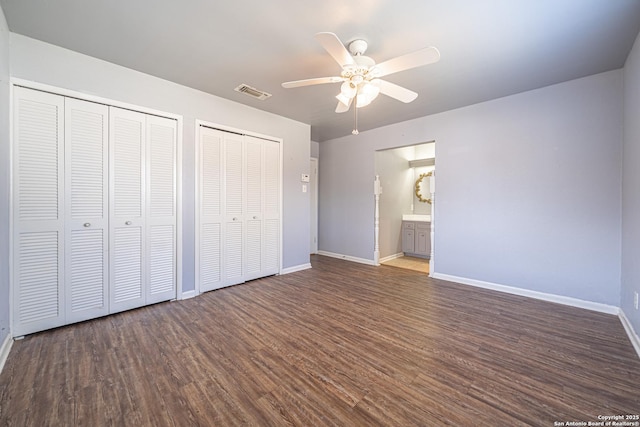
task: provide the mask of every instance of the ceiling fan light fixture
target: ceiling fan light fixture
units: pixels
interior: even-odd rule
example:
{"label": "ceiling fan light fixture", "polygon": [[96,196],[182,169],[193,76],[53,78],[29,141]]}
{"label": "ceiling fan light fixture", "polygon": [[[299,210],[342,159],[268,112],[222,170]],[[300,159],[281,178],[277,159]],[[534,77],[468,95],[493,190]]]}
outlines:
{"label": "ceiling fan light fixture", "polygon": [[357,91],[357,87],[353,85],[350,81],[345,81],[341,86],[341,95],[342,95],[347,98],[351,99],[355,96]]}
{"label": "ceiling fan light fixture", "polygon": [[369,105],[378,95],[380,91],[380,86],[371,82],[365,82],[359,86],[356,99],[356,107],[359,108]]}
{"label": "ceiling fan light fixture", "polygon": [[350,105],[351,97],[345,96],[341,91],[341,93],[336,96],[336,97],[340,103],[347,107]]}
{"label": "ceiling fan light fixture", "polygon": [[351,42],[348,49],[333,32],[320,32],[315,35],[316,39],[333,59],[341,66],[342,70],[339,76],[314,78],[281,83],[284,88],[290,88],[330,83],[342,82],[341,91],[336,97],[339,101],[335,110],[337,114],[349,111],[351,104],[356,104],[353,109],[354,119],[353,135],[358,135],[357,118],[357,110],[371,103],[381,91],[384,95],[405,103],[414,101],[418,94],[388,81],[377,79],[391,74],[437,62],[440,58],[440,52],[434,47],[428,47],[414,52],[390,59],[378,64],[371,58],[365,55],[368,46],[366,41],[358,39]]}

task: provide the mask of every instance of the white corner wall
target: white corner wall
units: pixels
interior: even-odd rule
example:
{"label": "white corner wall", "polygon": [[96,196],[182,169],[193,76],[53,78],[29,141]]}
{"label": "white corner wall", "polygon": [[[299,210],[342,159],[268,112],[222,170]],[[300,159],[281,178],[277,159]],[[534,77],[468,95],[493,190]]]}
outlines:
{"label": "white corner wall", "polygon": [[10,232],[9,228],[10,196],[10,128],[9,124],[10,110],[9,79],[9,66],[10,56],[9,49],[10,33],[2,10],[0,7],[0,371],[2,367],[3,357],[2,351],[5,340],[10,334],[10,314],[9,253],[9,240]]}
{"label": "white corner wall", "polygon": [[623,106],[623,77],[620,69],[451,111],[380,128],[350,136],[320,143],[320,250],[358,258],[373,259],[373,203],[374,154],[376,150],[434,140],[436,144],[437,176],[435,257],[437,273],[615,306],[620,300],[622,126]]}
{"label": "white corner wall", "polygon": [[631,324],[637,334],[640,333],[640,311],[634,308],[634,292],[640,293],[640,223],[640,81],[640,36],[638,36],[624,66],[624,145],[622,217],[622,273],[620,307]]}
{"label": "white corner wall", "polygon": [[221,98],[110,63],[17,34],[11,32],[11,77],[27,80],[167,112],[183,115],[183,186],[182,190],[183,254],[183,292],[194,290],[195,264],[194,251],[195,223],[195,120],[200,119],[218,124],[281,138],[284,142],[283,165],[283,269],[292,269],[309,263],[308,237],[309,233],[309,194],[301,192],[299,182],[302,173],[308,173],[310,152],[310,126],[305,124]]}

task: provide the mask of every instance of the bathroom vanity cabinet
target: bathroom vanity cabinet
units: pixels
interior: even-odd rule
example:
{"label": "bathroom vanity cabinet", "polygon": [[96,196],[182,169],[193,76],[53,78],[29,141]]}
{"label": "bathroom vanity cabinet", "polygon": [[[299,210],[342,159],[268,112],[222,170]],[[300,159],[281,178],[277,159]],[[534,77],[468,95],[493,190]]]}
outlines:
{"label": "bathroom vanity cabinet", "polygon": [[407,256],[412,256],[424,258],[430,258],[431,247],[430,230],[431,223],[424,221],[402,221],[402,251]]}

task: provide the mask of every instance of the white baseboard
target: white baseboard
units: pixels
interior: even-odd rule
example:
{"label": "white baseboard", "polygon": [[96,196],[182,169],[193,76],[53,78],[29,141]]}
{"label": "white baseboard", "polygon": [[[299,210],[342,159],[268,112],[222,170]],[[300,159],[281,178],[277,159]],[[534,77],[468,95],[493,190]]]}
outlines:
{"label": "white baseboard", "polygon": [[382,263],[395,259],[399,258],[404,257],[404,253],[400,252],[402,253],[397,253],[380,259],[379,262]]}
{"label": "white baseboard", "polygon": [[180,300],[184,300],[192,298],[197,296],[198,295],[196,291],[197,290],[192,290],[188,291],[184,291],[182,292]]}
{"label": "white baseboard", "polygon": [[625,330],[635,350],[640,358],[640,338],[634,330],[629,320],[621,308],[618,315]]}
{"label": "white baseboard", "polygon": [[12,336],[10,334],[6,336],[4,340],[0,346],[0,372],[2,372],[5,363],[8,357],[10,350],[12,346],[13,342]]}
{"label": "white baseboard", "polygon": [[375,266],[376,265],[374,260],[355,257],[347,255],[340,254],[329,252],[323,251],[319,251],[318,254],[324,256],[345,260],[354,262],[364,264]]}
{"label": "white baseboard", "polygon": [[295,266],[282,269],[280,273],[281,275],[288,274],[312,268],[311,264],[309,263],[305,263],[307,264],[303,264]]}
{"label": "white baseboard", "polygon": [[527,297],[590,310],[604,313],[618,315],[620,311],[618,307],[610,305],[583,300],[575,298],[546,293],[519,288],[482,281],[444,274],[438,273],[434,273],[432,277],[434,278],[463,284]]}

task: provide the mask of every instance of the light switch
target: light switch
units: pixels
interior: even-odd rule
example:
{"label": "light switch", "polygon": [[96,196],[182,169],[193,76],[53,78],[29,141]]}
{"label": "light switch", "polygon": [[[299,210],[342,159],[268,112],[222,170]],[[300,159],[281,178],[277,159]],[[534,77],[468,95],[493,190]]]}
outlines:
{"label": "light switch", "polygon": [[307,192],[307,186],[308,185],[304,184],[302,186],[302,192],[305,193]]}

